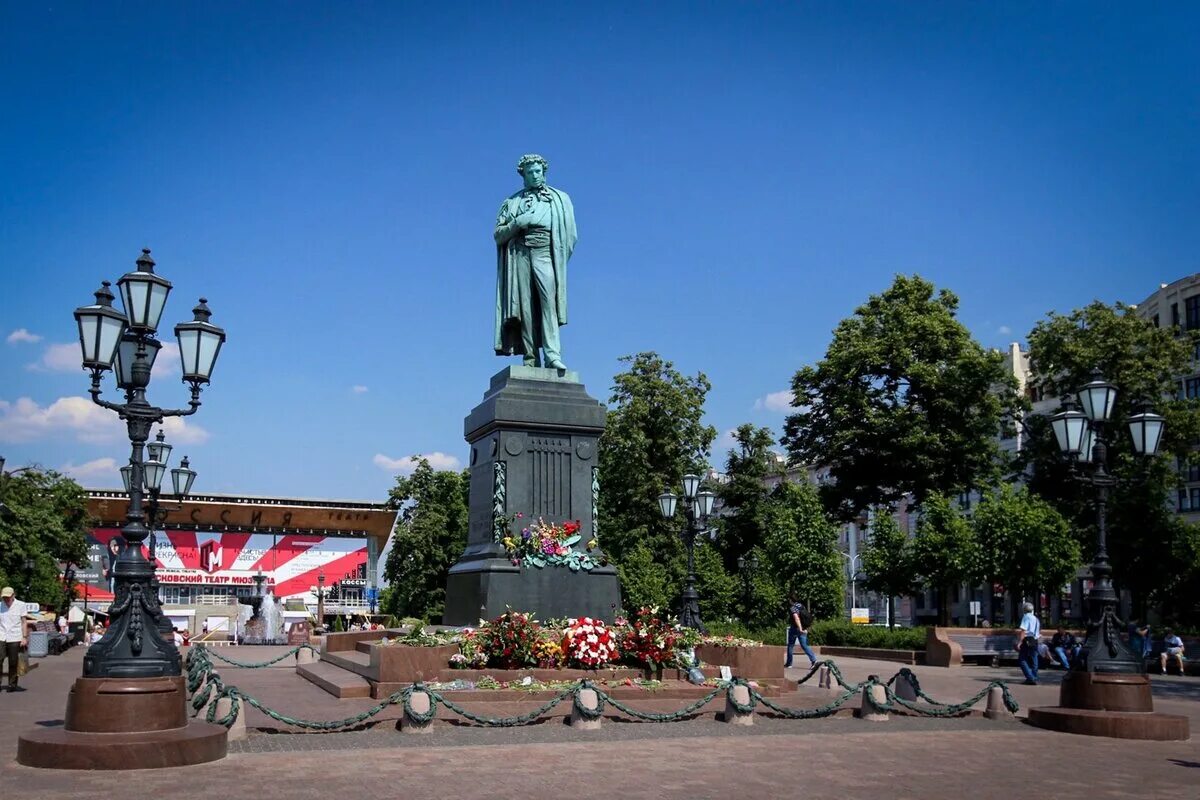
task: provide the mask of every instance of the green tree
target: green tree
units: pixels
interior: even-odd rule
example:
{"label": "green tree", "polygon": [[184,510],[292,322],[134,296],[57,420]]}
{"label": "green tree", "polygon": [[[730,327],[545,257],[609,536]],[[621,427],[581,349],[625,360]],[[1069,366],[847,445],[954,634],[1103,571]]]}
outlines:
{"label": "green tree", "polygon": [[958,297],[918,277],[898,275],[885,293],[874,295],[839,325],[823,360],[799,370],[792,381],[793,404],[801,410],[787,418],[783,440],[793,462],[826,465],[833,480],[821,491],[828,507],[841,519],[851,520],[870,507],[889,506],[908,494],[919,504],[934,493],[955,494],[990,483],[1000,475],[997,436],[1003,422],[1021,407],[1014,378],[1005,368],[1001,354],[983,349],[957,318]]}
{"label": "green tree", "polygon": [[[1028,335],[1035,387],[1046,397],[1069,396],[1090,380],[1094,369],[1119,388],[1111,425],[1107,426],[1108,468],[1118,479],[1111,492],[1108,539],[1115,582],[1132,593],[1136,615],[1144,618],[1146,605],[1157,597],[1165,575],[1187,574],[1192,565],[1179,557],[1186,552],[1187,529],[1166,508],[1166,501],[1180,481],[1177,469],[1198,459],[1191,446],[1200,436],[1200,400],[1185,397],[1179,389],[1179,376],[1191,373],[1194,353],[1200,334],[1172,328],[1156,328],[1127,305],[1096,302],[1065,315],[1049,314]],[[1093,557],[1096,516],[1094,490],[1075,481],[1059,453],[1046,420],[1032,419],[1027,427],[1031,439],[1016,467],[1028,476],[1030,489],[1056,506],[1074,525],[1086,561]],[[1124,423],[1139,403],[1149,403],[1167,419],[1159,459],[1136,457]],[[1176,597],[1179,607],[1187,607],[1189,600]]]}
{"label": "green tree", "polygon": [[635,610],[644,607],[674,608],[675,598],[671,593],[672,580],[668,569],[656,560],[648,547],[643,544],[634,546],[617,566],[622,590],[622,601],[627,611],[632,614]]}
{"label": "green tree", "polygon": [[627,369],[615,376],[606,429],[599,443],[600,486],[599,533],[601,546],[618,565],[639,546],[645,546],[657,563],[666,566],[670,582],[667,588],[674,607],[685,568],[678,519],[668,522],[661,518],[657,498],[665,488],[677,492],[685,473],[703,474],[717,430],[702,423],[703,405],[711,384],[702,373],[690,378],[683,375],[654,352],[647,352],[621,358]]}
{"label": "green tree", "polygon": [[895,597],[909,595],[915,592],[918,587],[913,563],[912,544],[907,534],[901,530],[894,516],[886,510],[873,515],[868,539],[862,554],[862,567],[867,577],[865,583],[867,589],[887,596],[889,628],[895,625],[894,603]]}
{"label": "green tree", "polygon": [[[93,523],[86,509],[86,493],[75,481],[54,471],[31,467],[0,475],[0,498],[4,502],[0,514],[0,585],[11,585],[18,589],[23,599],[57,609],[64,605],[67,598],[60,579],[59,563],[88,564],[86,536]],[[34,558],[36,565],[32,577],[25,570],[26,558]],[[31,590],[26,595],[27,582]]]}
{"label": "green tree", "polygon": [[771,447],[774,442],[773,434],[769,428],[743,424],[734,431],[735,447],[728,452],[726,463],[726,482],[716,489],[727,512],[721,517],[719,545],[723,553],[726,569],[734,570],[738,557],[743,557],[763,542],[765,531],[763,513],[770,491],[765,483],[767,478],[781,471]]}
{"label": "green tree", "polygon": [[988,585],[999,581],[1014,598],[1019,599],[1043,591],[1054,592],[1073,578],[1081,561],[1079,544],[1072,535],[1068,521],[1050,504],[1025,489],[1004,485],[994,492],[984,496],[975,511],[971,521],[979,547],[979,573]]}
{"label": "green tree", "polygon": [[700,595],[700,604],[701,618],[707,621],[724,621],[734,613],[740,591],[738,581],[726,571],[720,552],[709,542],[703,542],[698,539],[696,544],[694,557],[697,577],[697,589]]}
{"label": "green tree", "polygon": [[[765,510],[766,536],[762,550],[767,573],[774,583],[779,597],[794,596],[805,602],[817,618],[838,618],[842,615],[844,583],[841,558],[837,549],[838,527],[826,515],[816,488],[807,483],[782,483],[774,491]],[[777,619],[783,619],[783,606],[775,609]]]}
{"label": "green tree", "polygon": [[971,526],[945,495],[933,494],[928,497],[920,509],[920,519],[912,545],[912,564],[923,586],[935,590],[938,598],[939,624],[947,625],[949,617],[947,597],[950,587],[965,583],[972,583],[980,578],[980,556],[978,544]]}
{"label": "green tree", "polygon": [[391,587],[384,597],[383,612],[399,617],[406,616],[439,621],[444,610],[446,581],[449,568],[461,553],[467,541],[469,477],[466,472],[435,471],[426,459],[416,456],[417,466],[410,476],[399,476],[388,497],[388,506],[399,511],[389,554],[385,564],[385,577]]}

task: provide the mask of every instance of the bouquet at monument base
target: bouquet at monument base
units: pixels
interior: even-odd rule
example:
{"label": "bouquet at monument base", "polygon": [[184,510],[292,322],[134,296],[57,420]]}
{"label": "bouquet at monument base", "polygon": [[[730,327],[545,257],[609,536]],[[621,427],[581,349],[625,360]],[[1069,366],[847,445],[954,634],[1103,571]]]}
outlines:
{"label": "bouquet at monument base", "polygon": [[[589,554],[597,545],[594,539],[586,543],[585,552],[573,549],[582,540],[580,520],[564,522],[560,524],[546,522],[542,517],[515,534],[503,535],[499,539],[512,563],[540,568],[548,566],[566,566],[573,571],[593,569],[598,563]],[[518,513],[513,516],[511,521],[516,522],[524,518],[524,514]]]}
{"label": "bouquet at monument base", "polygon": [[617,638],[603,622],[589,617],[568,619],[562,642],[562,651],[569,662],[588,668],[594,668],[616,661],[619,657]]}

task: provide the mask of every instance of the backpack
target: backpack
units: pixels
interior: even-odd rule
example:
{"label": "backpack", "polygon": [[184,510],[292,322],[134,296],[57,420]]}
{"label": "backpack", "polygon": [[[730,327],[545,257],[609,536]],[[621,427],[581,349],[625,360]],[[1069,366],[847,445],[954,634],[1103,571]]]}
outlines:
{"label": "backpack", "polygon": [[[812,614],[806,606],[801,603],[796,603],[800,607],[798,612],[802,627],[807,631],[811,625],[813,620]],[[790,627],[792,621],[791,616],[793,606],[789,606],[788,610],[787,619]]]}

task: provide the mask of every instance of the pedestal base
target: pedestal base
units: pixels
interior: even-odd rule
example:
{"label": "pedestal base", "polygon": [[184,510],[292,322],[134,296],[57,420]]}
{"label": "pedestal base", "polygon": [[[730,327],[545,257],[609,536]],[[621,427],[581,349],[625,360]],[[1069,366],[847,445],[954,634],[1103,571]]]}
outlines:
{"label": "pedestal base", "polygon": [[496,559],[456,565],[451,569],[447,582],[447,599],[443,622],[448,625],[476,625],[480,619],[492,619],[504,613],[507,608],[535,612],[539,619],[588,616],[611,622],[620,603],[619,581],[615,568],[611,566],[573,573],[565,567],[521,568],[503,560]]}
{"label": "pedestal base", "polygon": [[78,678],[69,693],[64,727],[36,729],[19,737],[17,762],[30,767],[65,769],[141,769],[199,764],[223,758],[226,754],[227,732],[222,726],[200,722],[189,722],[186,709],[186,688],[183,676],[152,678]]}
{"label": "pedestal base", "polygon": [[1072,671],[1065,676],[1060,691],[1060,707],[1030,708],[1028,721],[1036,726],[1061,732],[1116,738],[1150,740],[1186,740],[1190,737],[1188,717],[1153,712],[1153,705],[1150,680],[1146,675],[1122,673],[1093,673]]}
{"label": "pedestal base", "polygon": [[69,731],[63,728],[50,728],[34,730],[19,737],[17,760],[22,765],[40,768],[85,770],[123,770],[174,767],[204,763],[222,759],[226,754],[226,730],[221,726],[200,722],[192,722],[180,729],[139,733],[85,733]]}

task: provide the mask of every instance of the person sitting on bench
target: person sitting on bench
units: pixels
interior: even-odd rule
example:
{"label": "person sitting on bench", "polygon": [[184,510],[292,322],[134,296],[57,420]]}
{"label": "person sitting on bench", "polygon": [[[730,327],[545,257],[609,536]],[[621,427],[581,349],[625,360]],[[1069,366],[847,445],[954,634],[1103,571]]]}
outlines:
{"label": "person sitting on bench", "polygon": [[1180,675],[1184,675],[1184,646],[1182,640],[1175,634],[1171,630],[1167,630],[1164,635],[1163,644],[1163,651],[1160,655],[1160,668],[1161,674],[1166,674],[1167,670],[1167,666],[1169,658],[1174,658],[1178,664]]}

